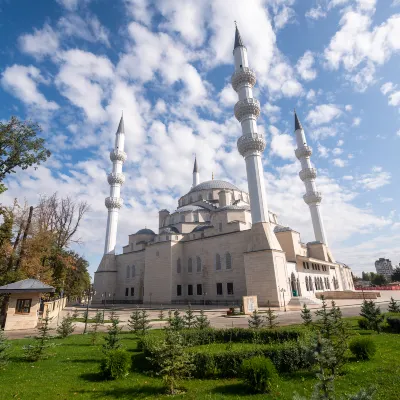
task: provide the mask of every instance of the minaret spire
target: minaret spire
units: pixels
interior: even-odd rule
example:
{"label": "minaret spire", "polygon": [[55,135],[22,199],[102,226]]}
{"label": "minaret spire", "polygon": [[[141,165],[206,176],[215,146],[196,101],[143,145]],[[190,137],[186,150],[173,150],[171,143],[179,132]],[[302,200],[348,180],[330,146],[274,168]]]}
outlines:
{"label": "minaret spire", "polygon": [[238,29],[236,21],[235,22],[235,35],[234,50],[238,47],[244,47],[240,33]]}
{"label": "minaret spire", "polygon": [[113,149],[110,153],[110,159],[114,165],[112,171],[108,176],[108,182],[110,186],[110,196],[105,199],[105,204],[108,210],[108,216],[106,234],[104,254],[114,254],[115,252],[117,230],[119,209],[122,207],[123,201],[120,195],[120,189],[125,180],[125,177],[122,172],[122,168],[123,164],[126,160],[127,156],[124,150],[124,144],[125,138],[123,114],[122,114],[116,134],[114,151]]}
{"label": "minaret spire", "polygon": [[295,131],[297,146],[295,153],[301,164],[302,168],[299,174],[301,180],[304,182],[306,193],[303,197],[304,201],[309,207],[315,236],[315,240],[328,245],[324,226],[320,208],[320,204],[322,200],[322,197],[321,193],[317,191],[317,187],[315,181],[317,174],[316,169],[312,167],[310,157],[312,154],[312,149],[308,146],[303,128],[298,118],[296,111],[294,112],[295,120]]}
{"label": "minaret spire", "polygon": [[197,158],[195,154],[194,166],[193,171],[193,183],[192,187],[194,187],[200,184],[200,180],[198,168],[197,162]]}

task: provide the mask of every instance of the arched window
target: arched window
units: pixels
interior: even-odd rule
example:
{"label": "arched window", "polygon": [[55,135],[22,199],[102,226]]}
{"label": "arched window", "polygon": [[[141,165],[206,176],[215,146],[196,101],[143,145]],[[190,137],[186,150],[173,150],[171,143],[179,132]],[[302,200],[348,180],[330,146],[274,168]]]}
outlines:
{"label": "arched window", "polygon": [[188,261],[188,273],[192,273],[192,258],[189,258]]}
{"label": "arched window", "polygon": [[232,260],[231,256],[229,252],[227,252],[225,257],[226,259],[226,269],[231,269],[232,267]]}
{"label": "arched window", "polygon": [[181,273],[181,260],[179,257],[177,260],[177,273]]}
{"label": "arched window", "polygon": [[136,274],[136,269],[135,265],[132,265],[131,270],[131,277],[134,278]]}
{"label": "arched window", "polygon": [[319,290],[319,286],[318,281],[316,277],[314,277],[314,283],[316,290]]}
{"label": "arched window", "polygon": [[310,291],[309,287],[308,278],[307,276],[305,280],[306,286],[306,290],[309,291]]}
{"label": "arched window", "polygon": [[198,256],[197,255],[196,262],[197,268],[197,272],[201,272],[202,268],[201,258]]}
{"label": "arched window", "polygon": [[127,266],[126,269],[126,278],[129,279],[130,277],[130,266]]}
{"label": "arched window", "polygon": [[324,284],[322,278],[320,278],[321,291],[322,290],[324,290]]}
{"label": "arched window", "polygon": [[213,199],[213,194],[214,193],[210,192],[208,194],[208,199],[211,200]]}
{"label": "arched window", "polygon": [[314,289],[312,279],[310,275],[309,280],[310,291],[313,291]]}
{"label": "arched window", "polygon": [[219,254],[217,252],[216,257],[216,270],[221,270],[221,259]]}

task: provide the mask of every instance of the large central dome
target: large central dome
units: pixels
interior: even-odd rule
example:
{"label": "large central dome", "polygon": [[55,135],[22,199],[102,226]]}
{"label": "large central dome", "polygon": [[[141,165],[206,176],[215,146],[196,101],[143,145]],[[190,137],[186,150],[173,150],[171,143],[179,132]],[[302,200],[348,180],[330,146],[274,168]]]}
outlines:
{"label": "large central dome", "polygon": [[219,180],[210,180],[201,183],[198,185],[192,188],[189,193],[192,192],[203,190],[216,189],[228,189],[240,191],[240,189],[231,183],[225,181]]}

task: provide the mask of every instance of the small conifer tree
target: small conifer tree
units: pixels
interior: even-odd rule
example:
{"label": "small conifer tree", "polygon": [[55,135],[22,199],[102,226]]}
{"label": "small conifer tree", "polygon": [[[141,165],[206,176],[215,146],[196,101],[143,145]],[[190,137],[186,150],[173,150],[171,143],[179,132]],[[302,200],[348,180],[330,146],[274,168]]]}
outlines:
{"label": "small conifer tree", "polygon": [[73,314],[72,313],[72,317],[75,321],[79,316],[79,313],[75,307]]}
{"label": "small conifer tree", "polygon": [[303,307],[301,311],[301,317],[305,326],[308,327],[312,324],[312,316],[311,311],[307,306],[306,304],[303,304]]}
{"label": "small conifer tree", "polygon": [[362,303],[360,315],[368,320],[368,323],[371,329],[375,330],[378,333],[380,333],[384,319],[384,315],[381,314],[381,312],[380,307],[375,304],[372,300],[366,301],[368,300],[364,300],[363,305]]}
{"label": "small conifer tree", "polygon": [[266,317],[267,327],[270,329],[272,329],[278,326],[280,324],[276,321],[278,317],[271,308],[270,305],[269,300],[268,302],[268,307]]}
{"label": "small conifer tree", "polygon": [[194,327],[196,322],[196,318],[189,302],[188,307],[184,316],[184,320],[186,328],[190,329]]}
{"label": "small conifer tree", "polygon": [[71,315],[68,312],[67,315],[63,317],[63,318],[60,324],[56,330],[60,338],[65,338],[71,335],[74,331],[76,326],[73,324],[73,320]]}
{"label": "small conifer tree", "polygon": [[388,311],[394,313],[400,313],[400,304],[399,304],[391,297],[388,307]]}
{"label": "small conifer tree", "polygon": [[10,346],[7,339],[4,334],[2,330],[0,330],[0,369],[3,369],[6,365],[8,361],[8,349]]}
{"label": "small conifer tree", "polygon": [[29,361],[37,361],[46,357],[45,353],[46,349],[54,345],[50,341],[52,338],[50,334],[50,323],[52,319],[49,316],[49,311],[47,308],[45,317],[42,320],[41,324],[38,328],[39,334],[34,337],[34,341],[33,343],[23,347],[25,354],[25,358]]}
{"label": "small conifer tree", "polygon": [[121,346],[120,337],[120,333],[122,329],[119,325],[120,322],[119,319],[114,311],[112,311],[109,317],[111,321],[111,326],[107,327],[108,333],[104,338],[105,339],[105,343],[103,345],[103,351],[106,352],[110,350],[114,350],[120,348]]}
{"label": "small conifer tree", "polygon": [[177,310],[176,309],[173,313],[173,314],[169,315],[167,328],[177,331],[184,329],[185,325],[185,321],[180,315],[179,311]]}
{"label": "small conifer tree", "polygon": [[150,328],[150,323],[149,314],[145,311],[147,310],[142,310],[141,314],[140,315],[140,332],[143,337],[146,334]]}
{"label": "small conifer tree", "polygon": [[195,327],[198,329],[205,329],[210,327],[210,322],[205,314],[204,310],[200,310],[200,315],[196,317]]}
{"label": "small conifer tree", "polygon": [[101,324],[102,326],[103,322],[102,312],[97,312],[94,317],[92,327],[92,329],[90,333],[91,337],[91,344],[94,345],[97,343],[98,337],[99,332],[98,331]]}
{"label": "small conifer tree", "polygon": [[128,321],[128,326],[129,330],[133,331],[137,336],[141,330],[141,326],[142,322],[141,320],[142,318],[141,313],[138,307],[136,307],[136,308],[132,313],[129,320]]}
{"label": "small conifer tree", "polygon": [[332,316],[327,303],[325,300],[324,296],[321,296],[322,303],[322,307],[321,309],[316,311],[315,313],[318,318],[315,322],[315,326],[323,338],[330,339],[333,333],[333,323]]}
{"label": "small conifer tree", "polygon": [[265,319],[259,314],[257,310],[254,310],[252,314],[250,316],[248,320],[248,327],[253,329],[257,329],[261,328],[265,326]]}
{"label": "small conifer tree", "polygon": [[159,313],[158,316],[159,320],[162,321],[163,321],[165,317],[163,308],[161,308]]}

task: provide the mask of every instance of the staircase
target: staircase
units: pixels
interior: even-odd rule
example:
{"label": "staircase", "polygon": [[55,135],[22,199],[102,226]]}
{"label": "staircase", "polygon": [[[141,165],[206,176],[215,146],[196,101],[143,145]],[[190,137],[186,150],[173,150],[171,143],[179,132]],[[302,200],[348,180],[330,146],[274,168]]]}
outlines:
{"label": "staircase", "polygon": [[318,306],[322,304],[322,301],[316,298],[312,297],[301,296],[299,297],[292,297],[288,304],[288,307],[303,307],[304,304]]}

